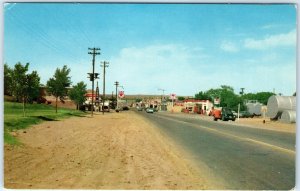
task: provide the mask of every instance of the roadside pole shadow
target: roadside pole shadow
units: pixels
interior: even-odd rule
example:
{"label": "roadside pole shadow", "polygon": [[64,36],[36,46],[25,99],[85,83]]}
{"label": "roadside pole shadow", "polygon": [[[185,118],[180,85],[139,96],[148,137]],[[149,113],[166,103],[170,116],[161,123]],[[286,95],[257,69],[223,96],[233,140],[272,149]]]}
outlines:
{"label": "roadside pole shadow", "polygon": [[58,121],[58,120],[50,118],[43,116],[36,116],[36,118],[46,121]]}
{"label": "roadside pole shadow", "polygon": [[82,116],[81,114],[77,114],[67,113],[67,115],[77,117],[88,117],[87,114],[88,113],[84,113]]}

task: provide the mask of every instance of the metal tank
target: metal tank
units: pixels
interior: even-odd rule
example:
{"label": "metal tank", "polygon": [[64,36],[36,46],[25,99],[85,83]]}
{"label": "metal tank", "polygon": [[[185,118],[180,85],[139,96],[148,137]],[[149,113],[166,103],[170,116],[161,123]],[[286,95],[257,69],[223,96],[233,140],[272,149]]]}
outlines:
{"label": "metal tank", "polygon": [[280,96],[272,95],[268,100],[267,107],[267,111],[266,115],[272,119],[278,119],[282,113],[283,111],[288,110],[296,111],[296,97],[294,96]]}
{"label": "metal tank", "polygon": [[260,103],[248,103],[246,104],[247,108],[247,109],[250,114],[261,115],[261,107],[264,105]]}
{"label": "metal tank", "polygon": [[280,121],[286,123],[295,123],[296,121],[296,111],[290,110],[286,110],[282,112],[281,116]]}
{"label": "metal tank", "polygon": [[255,115],[261,115],[262,114],[262,110],[261,112],[263,104],[259,103],[256,103],[254,106],[254,111]]}
{"label": "metal tank", "polygon": [[255,112],[255,103],[247,103],[246,105],[247,109],[250,114],[254,114]]}

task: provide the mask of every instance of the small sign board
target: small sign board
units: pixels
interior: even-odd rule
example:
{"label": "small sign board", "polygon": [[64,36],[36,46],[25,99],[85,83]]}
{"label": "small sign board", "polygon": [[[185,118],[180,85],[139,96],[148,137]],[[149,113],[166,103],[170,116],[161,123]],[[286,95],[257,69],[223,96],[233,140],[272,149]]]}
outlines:
{"label": "small sign board", "polygon": [[124,98],[125,96],[124,91],[119,91],[119,95],[118,93],[119,98]]}
{"label": "small sign board", "polygon": [[170,98],[171,100],[175,100],[176,98],[176,94],[172,93],[171,95],[170,93]]}
{"label": "small sign board", "polygon": [[219,98],[215,98],[214,100],[214,104],[220,104],[220,99]]}

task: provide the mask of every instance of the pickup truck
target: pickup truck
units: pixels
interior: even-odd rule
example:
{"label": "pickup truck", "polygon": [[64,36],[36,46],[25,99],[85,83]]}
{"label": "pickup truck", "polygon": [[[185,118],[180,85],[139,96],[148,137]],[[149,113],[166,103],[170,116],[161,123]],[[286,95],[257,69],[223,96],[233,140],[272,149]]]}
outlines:
{"label": "pickup truck", "polygon": [[214,119],[214,121],[218,121],[216,120],[220,119],[223,121],[226,121],[230,120],[235,121],[236,118],[231,110],[231,109],[224,107],[220,110],[219,109],[215,109],[212,111],[212,115]]}

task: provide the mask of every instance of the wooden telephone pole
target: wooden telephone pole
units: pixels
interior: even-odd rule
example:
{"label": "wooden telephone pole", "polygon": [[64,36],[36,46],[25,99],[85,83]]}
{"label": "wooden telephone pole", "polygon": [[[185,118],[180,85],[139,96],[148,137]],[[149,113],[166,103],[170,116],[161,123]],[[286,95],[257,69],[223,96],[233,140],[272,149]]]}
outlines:
{"label": "wooden telephone pole", "polygon": [[87,49],[92,51],[87,53],[93,55],[92,63],[93,69],[92,68],[92,73],[88,73],[90,78],[90,81],[92,81],[92,103],[91,112],[91,116],[93,116],[94,104],[93,100],[94,98],[93,99],[94,95],[94,80],[98,78],[98,73],[95,73],[94,69],[95,67],[95,57],[96,55],[100,55],[100,52],[96,52],[100,50],[100,48],[89,48]]}

